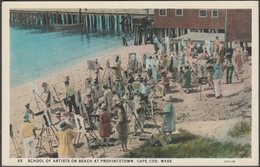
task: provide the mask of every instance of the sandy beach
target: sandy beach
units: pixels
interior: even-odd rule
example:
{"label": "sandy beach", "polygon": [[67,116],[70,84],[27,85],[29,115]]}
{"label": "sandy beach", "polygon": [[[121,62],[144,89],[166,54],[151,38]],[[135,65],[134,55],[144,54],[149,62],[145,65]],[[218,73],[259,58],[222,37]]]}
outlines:
{"label": "sandy beach", "polygon": [[[252,101],[251,97],[252,93],[251,82],[251,57],[248,62],[246,61],[243,68],[244,72],[238,75],[243,78],[243,82],[241,82],[234,77],[234,84],[225,84],[225,74],[222,78],[222,90],[223,97],[220,99],[215,99],[213,91],[204,86],[202,87],[201,100],[199,92],[187,94],[182,91],[178,83],[171,83],[174,100],[175,111],[177,116],[177,129],[185,129],[195,134],[216,138],[221,141],[234,141],[240,143],[251,143],[251,139],[250,136],[245,136],[238,140],[228,137],[227,133],[235,124],[243,119],[250,121],[252,112],[251,109]],[[25,110],[24,105],[31,100],[31,107],[34,112],[38,112],[38,108],[32,95],[34,89],[38,93],[42,92],[41,83],[46,82],[55,87],[58,93],[65,93],[65,87],[63,82],[65,77],[69,75],[71,83],[76,90],[84,90],[84,85],[85,79],[89,76],[89,72],[87,69],[87,58],[80,63],[67,68],[49,76],[35,80],[19,86],[11,88],[10,93],[10,122],[13,126],[14,130],[14,134],[20,143],[19,134],[19,127],[22,122],[22,116]],[[108,60],[112,60],[114,55],[121,55],[122,68],[126,69],[128,61],[128,54],[132,52],[137,53],[137,58],[140,63],[144,53],[152,54],[154,52],[153,45],[142,45],[138,46],[121,47],[119,50],[114,50],[101,54],[97,57],[99,62],[104,69],[107,61]],[[115,146],[107,147],[104,156],[105,157],[120,157],[125,153],[119,151],[120,145]],[[145,141],[141,141],[136,137],[132,137],[130,134],[129,149],[132,150],[139,147]],[[158,133],[157,129],[153,126],[154,122],[149,118],[145,123],[145,131],[152,133]],[[90,156],[86,146],[77,151],[77,157],[88,157]],[[159,99],[154,99],[157,103],[157,111],[158,113],[165,103]],[[41,128],[41,118],[35,117],[33,121],[37,128]],[[162,117],[156,113],[154,117],[160,126],[162,122]],[[16,155],[12,144],[10,142],[11,152],[10,150],[11,157],[16,157]],[[44,104],[40,101],[40,108],[44,109]],[[64,94],[60,94],[60,98],[64,99]],[[104,70],[100,72],[102,77]]]}

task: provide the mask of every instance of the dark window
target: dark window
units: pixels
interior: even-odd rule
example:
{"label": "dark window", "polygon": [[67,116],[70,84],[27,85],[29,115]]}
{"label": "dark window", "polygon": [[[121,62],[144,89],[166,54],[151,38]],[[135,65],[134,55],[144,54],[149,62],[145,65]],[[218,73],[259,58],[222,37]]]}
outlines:
{"label": "dark window", "polygon": [[167,16],[167,10],[165,9],[160,9],[159,12],[159,16]]}
{"label": "dark window", "polygon": [[199,10],[199,17],[207,17],[207,10]]}
{"label": "dark window", "polygon": [[175,11],[175,15],[178,16],[183,16],[183,9],[176,9]]}
{"label": "dark window", "polygon": [[214,18],[218,18],[218,10],[212,10],[211,17]]}

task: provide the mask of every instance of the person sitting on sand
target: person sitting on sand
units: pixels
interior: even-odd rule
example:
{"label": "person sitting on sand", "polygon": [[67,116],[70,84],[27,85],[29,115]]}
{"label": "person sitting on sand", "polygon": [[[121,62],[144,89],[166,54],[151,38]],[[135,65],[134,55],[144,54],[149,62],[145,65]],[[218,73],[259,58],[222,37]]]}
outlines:
{"label": "person sitting on sand", "polygon": [[20,128],[20,135],[23,140],[23,145],[25,154],[25,158],[36,158],[36,141],[34,139],[35,133],[33,125],[29,120],[29,114],[25,114],[23,117],[23,123]]}
{"label": "person sitting on sand", "polygon": [[79,110],[77,106],[76,107],[75,94],[76,93],[73,87],[69,85],[69,82],[67,81],[65,81],[66,91],[66,98],[68,99],[69,107],[69,112],[72,113],[72,105],[76,114],[79,114]]}
{"label": "person sitting on sand", "polygon": [[176,129],[176,119],[174,107],[172,101],[172,96],[168,94],[165,99],[166,103],[165,107],[164,108],[163,113],[160,114],[163,116],[162,132],[165,133],[171,133],[175,131]]}
{"label": "person sitting on sand", "polygon": [[118,117],[118,119],[116,124],[116,128],[118,135],[118,137],[121,142],[121,147],[120,151],[127,151],[127,146],[128,130],[128,121],[126,112],[123,106],[119,100],[115,105],[117,111]]}
{"label": "person sitting on sand", "polygon": [[76,136],[77,138],[77,132],[76,132],[69,128],[71,126],[65,122],[61,122],[60,125],[60,129],[57,133],[58,141],[59,139],[58,153],[58,157],[61,158],[74,158],[76,157],[75,153],[75,149],[73,145],[73,140]]}

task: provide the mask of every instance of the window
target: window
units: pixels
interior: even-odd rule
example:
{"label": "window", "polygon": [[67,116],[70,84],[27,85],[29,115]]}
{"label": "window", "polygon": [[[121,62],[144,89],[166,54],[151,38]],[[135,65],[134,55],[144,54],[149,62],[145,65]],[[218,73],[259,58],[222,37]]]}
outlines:
{"label": "window", "polygon": [[199,17],[207,17],[207,10],[199,10]]}
{"label": "window", "polygon": [[176,9],[175,12],[175,16],[183,16],[183,9]]}
{"label": "window", "polygon": [[160,9],[159,12],[159,16],[167,16],[167,10],[165,9]]}
{"label": "window", "polygon": [[218,18],[218,10],[212,10],[211,15],[212,18]]}

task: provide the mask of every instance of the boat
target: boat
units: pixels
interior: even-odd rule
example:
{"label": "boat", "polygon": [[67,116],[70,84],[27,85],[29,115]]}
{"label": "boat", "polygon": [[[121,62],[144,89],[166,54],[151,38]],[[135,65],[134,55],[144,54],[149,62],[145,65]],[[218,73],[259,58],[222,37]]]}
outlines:
{"label": "boat", "polygon": [[55,29],[53,30],[59,31],[66,30],[75,29],[79,29],[83,27],[84,23],[78,23],[76,24],[51,24],[51,26]]}

